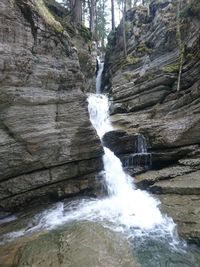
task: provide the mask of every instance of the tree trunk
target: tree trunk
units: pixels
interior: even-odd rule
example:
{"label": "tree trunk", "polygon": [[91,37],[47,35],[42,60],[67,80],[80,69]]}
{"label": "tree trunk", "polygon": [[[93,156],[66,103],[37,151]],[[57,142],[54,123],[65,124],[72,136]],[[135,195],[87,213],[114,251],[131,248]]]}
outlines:
{"label": "tree trunk", "polygon": [[116,29],[115,28],[115,20],[114,7],[114,0],[111,0],[111,11],[112,15],[111,13],[112,19],[112,30]]}
{"label": "tree trunk", "polygon": [[80,0],[75,0],[73,1],[74,3],[72,15],[73,22],[77,24],[81,24],[82,22],[82,1]]}
{"label": "tree trunk", "polygon": [[94,36],[95,28],[95,0],[91,0],[90,3],[90,30],[92,34],[92,36]]}
{"label": "tree trunk", "polygon": [[126,0],[123,0],[123,14],[122,21],[123,25],[122,26],[123,30],[122,28],[123,32],[123,40],[124,54],[125,59],[127,56],[127,51],[126,36],[126,27],[125,22],[126,6]]}
{"label": "tree trunk", "polygon": [[127,10],[131,9],[132,5],[132,1],[130,0],[129,0],[126,2],[126,6]]}

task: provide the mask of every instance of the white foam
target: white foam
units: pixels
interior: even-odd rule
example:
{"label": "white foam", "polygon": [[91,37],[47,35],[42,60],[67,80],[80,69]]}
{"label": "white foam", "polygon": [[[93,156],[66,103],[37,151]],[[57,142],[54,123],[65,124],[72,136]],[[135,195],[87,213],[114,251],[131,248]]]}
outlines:
{"label": "white foam", "polygon": [[[135,188],[132,177],[131,177],[124,172],[120,160],[108,148],[104,148],[105,154],[103,158],[105,173],[105,180],[108,190],[108,197],[101,199],[97,199],[83,200],[75,204],[73,202],[65,208],[65,203],[58,203],[52,208],[36,216],[33,221],[26,229],[18,233],[14,232],[9,234],[9,238],[12,236],[20,236],[23,234],[28,233],[42,229],[51,229],[65,223],[73,221],[86,220],[102,222],[107,226],[118,231],[125,231],[128,235],[133,236],[154,235],[171,237],[169,238],[174,245],[177,240],[174,236],[175,234],[175,225],[172,219],[167,217],[166,215],[162,215],[158,207],[159,201],[152,197],[149,193]],[[107,97],[104,95],[97,95],[91,94],[88,98],[90,118],[101,139],[103,134],[112,129],[108,116],[109,104]]]}

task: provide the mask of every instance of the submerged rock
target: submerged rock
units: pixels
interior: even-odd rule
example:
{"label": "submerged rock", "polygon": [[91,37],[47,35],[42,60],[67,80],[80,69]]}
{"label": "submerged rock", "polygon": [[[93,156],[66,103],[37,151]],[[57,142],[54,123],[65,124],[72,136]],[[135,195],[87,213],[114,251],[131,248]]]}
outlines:
{"label": "submerged rock", "polygon": [[24,238],[13,243],[2,246],[0,246],[0,266],[8,267],[37,266],[47,267],[52,266],[67,267],[95,267],[138,267],[140,266],[136,258],[135,258],[127,240],[122,237],[121,235],[103,227],[100,224],[88,222],[81,222],[71,226],[66,226],[48,233],[42,233],[38,235],[34,235],[31,237]]}

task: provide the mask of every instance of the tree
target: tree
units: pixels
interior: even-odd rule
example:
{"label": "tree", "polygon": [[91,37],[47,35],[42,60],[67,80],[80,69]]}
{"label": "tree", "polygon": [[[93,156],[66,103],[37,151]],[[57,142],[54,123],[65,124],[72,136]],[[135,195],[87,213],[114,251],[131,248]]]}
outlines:
{"label": "tree", "polygon": [[96,0],[88,0],[89,14],[89,24],[90,30],[92,34],[93,38],[94,37],[95,29],[95,14],[96,4]]}
{"label": "tree", "polygon": [[125,23],[126,7],[126,0],[122,0],[122,7],[123,11],[122,24],[123,40],[124,56],[125,57],[127,57],[127,49],[126,34],[126,27]]}
{"label": "tree", "polygon": [[96,38],[99,45],[103,50],[105,47],[105,43],[107,35],[109,32],[108,28],[107,30],[108,21],[107,2],[109,1],[105,0],[100,0],[97,2],[97,6],[96,11],[97,9],[96,16],[96,26],[95,24],[96,32]]}
{"label": "tree", "polygon": [[82,1],[80,0],[72,0],[73,7],[72,12],[72,18],[73,22],[77,24],[81,24],[82,22]]}
{"label": "tree", "polygon": [[114,9],[115,11],[114,0],[111,0],[111,12],[112,26],[112,30],[116,29],[115,28],[115,13]]}
{"label": "tree", "polygon": [[70,14],[71,14],[71,19],[74,24],[81,24],[82,22],[82,0],[63,0],[63,5],[68,9]]}

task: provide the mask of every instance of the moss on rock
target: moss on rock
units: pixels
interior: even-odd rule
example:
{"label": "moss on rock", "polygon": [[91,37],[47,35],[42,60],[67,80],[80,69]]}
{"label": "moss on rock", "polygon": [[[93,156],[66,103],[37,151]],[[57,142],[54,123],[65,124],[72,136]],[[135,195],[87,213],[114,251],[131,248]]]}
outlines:
{"label": "moss on rock", "polygon": [[146,54],[150,54],[152,51],[152,49],[148,48],[145,43],[141,43],[138,47],[137,50],[139,53]]}
{"label": "moss on rock", "polygon": [[64,30],[60,22],[57,21],[46,6],[44,2],[42,1],[44,0],[39,0],[35,1],[35,3],[39,13],[44,20],[46,24],[53,28],[55,31],[60,33]]}
{"label": "moss on rock", "polygon": [[163,71],[169,73],[178,73],[179,71],[180,63],[179,62],[175,62],[177,63],[170,64],[163,67]]}

